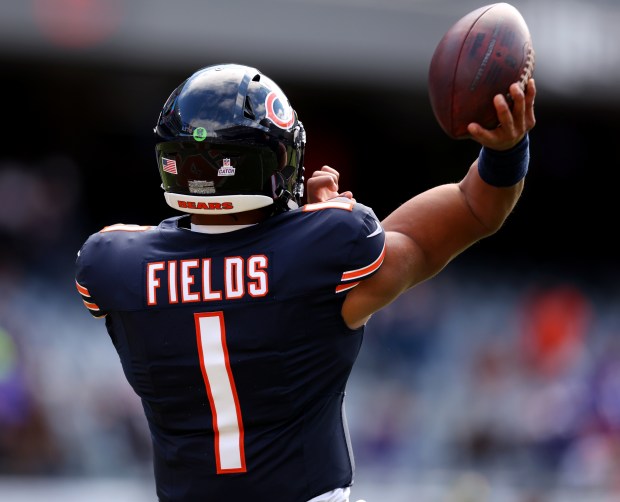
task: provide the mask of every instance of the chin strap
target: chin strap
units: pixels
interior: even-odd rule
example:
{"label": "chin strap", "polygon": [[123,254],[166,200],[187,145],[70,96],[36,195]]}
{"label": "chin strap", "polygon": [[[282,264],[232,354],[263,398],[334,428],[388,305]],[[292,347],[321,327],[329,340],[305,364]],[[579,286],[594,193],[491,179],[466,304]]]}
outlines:
{"label": "chin strap", "polygon": [[[277,195],[272,206],[273,210],[271,214],[272,215],[278,214],[292,209],[296,209],[300,206],[297,198],[290,192],[281,188],[279,193]],[[297,183],[294,187],[297,188]]]}

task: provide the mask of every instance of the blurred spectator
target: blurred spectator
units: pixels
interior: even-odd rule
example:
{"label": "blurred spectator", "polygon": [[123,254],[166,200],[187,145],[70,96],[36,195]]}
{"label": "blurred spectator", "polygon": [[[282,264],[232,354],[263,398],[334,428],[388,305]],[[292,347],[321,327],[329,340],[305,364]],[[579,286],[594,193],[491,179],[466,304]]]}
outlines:
{"label": "blurred spectator", "polygon": [[15,340],[8,331],[0,327],[0,474],[24,474],[35,475],[53,474],[62,463],[46,419],[45,411],[30,390],[29,368],[25,359]]}
{"label": "blurred spectator", "polygon": [[584,393],[587,397],[587,419],[583,421],[582,428],[578,431],[560,466],[560,481],[566,485],[582,488],[594,488],[610,490],[620,499],[620,342],[614,340],[604,346],[600,355],[592,360],[592,369],[585,383]]}
{"label": "blurred spectator", "polygon": [[584,346],[592,318],[592,307],[587,297],[576,286],[568,284],[560,284],[555,286],[535,288],[525,300],[521,314],[523,319],[522,338],[525,360],[538,375],[552,378],[564,371],[570,370],[572,365],[577,363],[583,354]]}

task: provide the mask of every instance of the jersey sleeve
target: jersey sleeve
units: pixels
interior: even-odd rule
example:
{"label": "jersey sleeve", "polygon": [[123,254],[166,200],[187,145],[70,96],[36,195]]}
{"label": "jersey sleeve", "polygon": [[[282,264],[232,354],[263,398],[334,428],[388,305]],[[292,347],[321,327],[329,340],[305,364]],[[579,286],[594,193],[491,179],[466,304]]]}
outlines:
{"label": "jersey sleeve", "polygon": [[[347,291],[356,286],[363,280],[373,275],[382,265],[385,255],[385,233],[380,222],[371,208],[357,202],[348,200],[333,200],[304,206],[303,212],[320,214],[309,232],[313,234],[315,245],[309,245],[307,253],[315,254],[320,249],[323,263],[329,262],[334,264],[338,271],[336,282],[335,293],[341,293]],[[314,257],[306,255],[308,262],[312,262]],[[322,245],[329,242],[328,246]]]}
{"label": "jersey sleeve", "polygon": [[148,226],[121,224],[115,224],[104,228],[89,237],[78,252],[75,270],[75,284],[85,306],[92,315],[97,318],[105,317],[109,312],[120,305],[130,306],[136,304],[136,295],[131,292],[140,291],[141,277],[141,267],[137,266],[143,261],[142,255],[147,252],[147,248],[140,236],[147,233],[155,227]]}
{"label": "jersey sleeve", "polygon": [[94,318],[102,318],[107,315],[107,311],[101,309],[96,299],[91,293],[90,286],[91,281],[89,277],[89,270],[93,270],[89,265],[91,258],[90,253],[92,240],[96,239],[97,233],[88,239],[77,253],[76,266],[75,283],[77,290],[81,297],[84,305]]}
{"label": "jersey sleeve", "polygon": [[349,290],[358,285],[361,281],[370,277],[376,273],[382,265],[385,255],[386,250],[385,245],[385,233],[379,220],[371,209],[360,204],[355,204],[353,209],[360,225],[360,231],[355,245],[351,247],[351,252],[347,262],[349,266],[343,271],[340,283],[336,288],[336,293],[341,293]]}

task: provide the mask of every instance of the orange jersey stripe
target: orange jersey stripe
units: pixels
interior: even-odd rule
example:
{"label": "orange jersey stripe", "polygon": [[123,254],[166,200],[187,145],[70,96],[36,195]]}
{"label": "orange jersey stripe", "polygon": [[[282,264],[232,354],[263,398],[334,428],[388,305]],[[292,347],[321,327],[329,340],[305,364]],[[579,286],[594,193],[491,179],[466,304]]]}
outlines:
{"label": "orange jersey stripe", "polygon": [[88,289],[79,284],[76,279],[75,283],[79,293],[85,296],[90,296]]}
{"label": "orange jersey stripe", "polygon": [[342,281],[353,280],[360,279],[372,273],[378,269],[381,265],[385,257],[386,249],[385,243],[382,250],[382,251],[378,258],[374,262],[367,266],[362,268],[350,271],[344,272],[342,275]]}
{"label": "orange jersey stripe", "polygon": [[343,284],[342,284],[336,287],[335,292],[338,293],[349,290],[355,287],[359,284],[360,284],[360,281],[359,281],[351,283]]}

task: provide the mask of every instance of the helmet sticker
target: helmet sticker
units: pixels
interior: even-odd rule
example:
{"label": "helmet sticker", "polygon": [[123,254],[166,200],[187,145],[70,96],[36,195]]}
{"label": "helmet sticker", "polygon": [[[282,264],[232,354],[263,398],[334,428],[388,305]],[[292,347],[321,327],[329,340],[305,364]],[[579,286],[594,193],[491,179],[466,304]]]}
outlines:
{"label": "helmet sticker", "polygon": [[172,174],[178,174],[177,169],[176,162],[175,160],[162,157],[162,167],[163,171]]}
{"label": "helmet sticker", "polygon": [[200,142],[206,139],[207,135],[207,130],[203,127],[197,127],[193,132],[193,137],[196,141]]}
{"label": "helmet sticker", "polygon": [[188,180],[188,187],[191,194],[212,194],[216,192],[214,183],[213,181],[195,180]]}
{"label": "helmet sticker", "polygon": [[273,91],[267,95],[265,102],[266,115],[275,125],[283,129],[287,129],[293,125],[295,118],[293,110],[285,97]]}
{"label": "helmet sticker", "polygon": [[234,176],[235,174],[235,169],[230,163],[230,158],[224,158],[223,160],[223,164],[218,170],[218,176]]}

